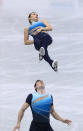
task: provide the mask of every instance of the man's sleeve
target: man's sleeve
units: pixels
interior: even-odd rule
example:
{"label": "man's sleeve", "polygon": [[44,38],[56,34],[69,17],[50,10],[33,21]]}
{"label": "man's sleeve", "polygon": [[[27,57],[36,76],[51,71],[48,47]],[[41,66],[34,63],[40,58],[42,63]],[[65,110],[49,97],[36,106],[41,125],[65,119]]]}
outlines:
{"label": "man's sleeve", "polygon": [[26,99],[26,104],[27,102],[30,106],[31,105],[32,95],[33,94],[29,94]]}
{"label": "man's sleeve", "polygon": [[51,107],[53,104],[53,97],[51,95],[52,101]]}

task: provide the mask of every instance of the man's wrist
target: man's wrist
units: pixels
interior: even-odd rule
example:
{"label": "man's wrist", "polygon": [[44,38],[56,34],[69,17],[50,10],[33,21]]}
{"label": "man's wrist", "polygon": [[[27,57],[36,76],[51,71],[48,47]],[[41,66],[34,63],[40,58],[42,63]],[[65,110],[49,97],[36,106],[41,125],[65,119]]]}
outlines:
{"label": "man's wrist", "polygon": [[60,120],[64,123],[66,121],[64,119]]}

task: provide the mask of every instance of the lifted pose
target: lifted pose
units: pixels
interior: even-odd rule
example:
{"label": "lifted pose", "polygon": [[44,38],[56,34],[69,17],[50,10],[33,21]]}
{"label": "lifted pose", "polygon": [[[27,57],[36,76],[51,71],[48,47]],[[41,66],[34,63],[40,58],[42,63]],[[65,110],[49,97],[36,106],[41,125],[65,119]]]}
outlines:
{"label": "lifted pose", "polygon": [[[57,62],[56,60],[52,60],[49,55],[48,52],[47,47],[52,43],[52,39],[50,35],[46,32],[48,31],[52,31],[52,28],[50,24],[45,20],[43,20],[39,21],[39,18],[37,13],[33,12],[29,14],[28,18],[30,25],[29,29],[28,27],[25,27],[24,30],[24,43],[25,45],[29,45],[34,43],[35,49],[39,51],[39,60],[41,61],[43,59],[48,62],[54,71],[57,71]],[[29,40],[29,36],[30,34],[33,38],[33,40]]]}
{"label": "lifted pose", "polygon": [[35,82],[34,89],[35,87],[35,92],[31,94],[27,95],[29,96],[27,97],[25,102],[19,112],[18,116],[18,120],[16,125],[13,130],[14,131],[16,131],[16,129],[20,130],[20,124],[23,117],[25,111],[29,106],[31,107],[32,115],[33,115],[33,119],[31,123],[29,131],[54,131],[51,126],[50,123],[50,114],[57,120],[58,120],[69,125],[73,122],[72,121],[67,119],[64,119],[57,114],[54,108],[53,101],[53,97],[45,92],[45,86],[43,81],[42,80],[38,80]]}

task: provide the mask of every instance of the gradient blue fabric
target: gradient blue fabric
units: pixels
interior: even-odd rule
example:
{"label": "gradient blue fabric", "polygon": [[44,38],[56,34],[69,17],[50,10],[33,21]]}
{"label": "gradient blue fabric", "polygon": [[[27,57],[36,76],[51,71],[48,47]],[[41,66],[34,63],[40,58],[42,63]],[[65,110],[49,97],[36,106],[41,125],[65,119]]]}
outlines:
{"label": "gradient blue fabric", "polygon": [[39,122],[49,122],[50,113],[52,102],[53,104],[52,97],[53,96],[46,94],[44,94],[42,95],[36,92],[31,95],[33,95],[31,103],[32,110],[33,116],[33,120]]}
{"label": "gradient blue fabric", "polygon": [[29,27],[28,32],[29,30],[29,35],[33,35],[33,33],[41,27],[46,27],[43,22],[39,21],[37,22],[33,22],[31,26]]}

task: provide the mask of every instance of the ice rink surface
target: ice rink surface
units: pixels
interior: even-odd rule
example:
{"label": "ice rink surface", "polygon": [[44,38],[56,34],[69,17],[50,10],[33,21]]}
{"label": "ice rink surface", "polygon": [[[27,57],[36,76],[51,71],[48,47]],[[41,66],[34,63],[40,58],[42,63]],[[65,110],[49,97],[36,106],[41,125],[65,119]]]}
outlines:
{"label": "ice rink surface", "polygon": [[[41,0],[12,0],[2,0],[0,7],[0,131],[12,131],[12,128],[16,125],[18,112],[22,105],[25,101],[28,94],[35,91],[33,87],[34,83],[37,79],[41,79],[45,82],[46,86],[46,91],[54,96],[53,97],[56,112],[57,112],[64,118],[69,118],[73,122],[71,126],[68,126],[60,122],[55,120],[51,116],[51,124],[53,127],[54,131],[83,131],[83,12],[83,1],[81,0]],[[29,25],[27,18],[28,13],[33,12],[31,11],[36,11],[39,15],[40,19],[46,19],[52,25],[53,31],[49,33],[53,38],[53,44],[48,48],[50,56],[57,59],[59,64],[59,68],[56,74],[50,67],[44,60],[39,63],[38,56],[38,52],[35,50],[33,45],[27,46],[24,45],[24,27]],[[24,117],[21,123],[21,131],[29,131],[29,126],[32,119],[32,115],[29,107],[25,113]]]}

